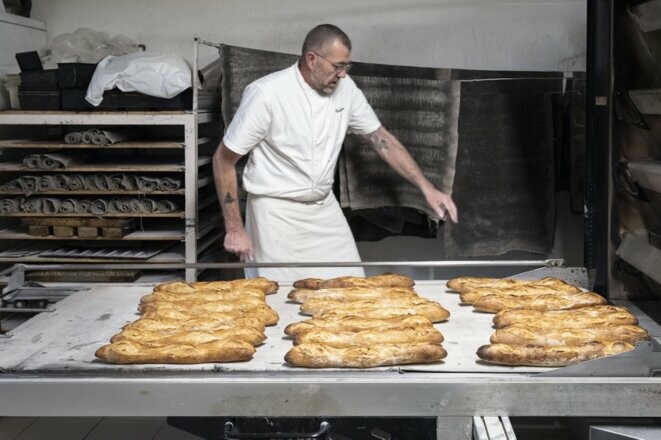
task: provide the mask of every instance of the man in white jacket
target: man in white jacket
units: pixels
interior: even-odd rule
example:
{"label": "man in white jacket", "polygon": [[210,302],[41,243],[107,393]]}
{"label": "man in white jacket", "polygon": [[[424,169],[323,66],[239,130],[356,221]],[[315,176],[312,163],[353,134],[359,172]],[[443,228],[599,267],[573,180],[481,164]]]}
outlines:
{"label": "man in white jacket", "polygon": [[[347,35],[336,26],[325,24],[313,28],[306,36],[299,61],[290,67],[258,79],[246,87],[240,105],[213,158],[214,176],[223,214],[226,233],[224,243],[225,249],[238,255],[242,261],[275,262],[317,262],[321,261],[358,262],[360,258],[350,229],[332,190],[334,170],[345,135],[349,131],[366,137],[381,157],[398,173],[421,190],[430,206],[440,218],[457,222],[457,209],[450,196],[437,190],[425,176],[402,144],[383,127],[362,93],[347,74],[351,67],[351,42]],[[364,276],[362,268],[264,268],[246,270],[246,277],[263,276],[280,281],[289,281],[312,276],[326,278],[345,275]],[[248,194],[245,227],[242,220],[238,202],[236,164],[242,156],[251,153],[243,173],[243,184]]]}

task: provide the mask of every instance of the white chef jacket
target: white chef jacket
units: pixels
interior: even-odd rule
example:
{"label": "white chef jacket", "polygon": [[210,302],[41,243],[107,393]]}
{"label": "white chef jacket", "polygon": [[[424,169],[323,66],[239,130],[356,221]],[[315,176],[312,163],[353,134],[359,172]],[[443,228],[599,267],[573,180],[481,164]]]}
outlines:
{"label": "white chef jacket", "polygon": [[321,96],[306,84],[296,64],[291,67],[266,76],[250,84],[245,90],[240,106],[226,131],[223,141],[229,149],[240,155],[251,154],[244,170],[243,183],[247,192],[255,195],[275,197],[305,202],[321,201],[326,198],[332,187],[335,165],[347,131],[363,134],[374,132],[381,124],[362,93],[349,76],[340,79],[335,91],[329,96]]}
{"label": "white chef jacket", "polygon": [[[255,262],[361,261],[349,227],[337,201],[331,191],[335,165],[345,136],[348,131],[364,134],[375,132],[381,125],[373,110],[350,77],[341,78],[335,90],[330,96],[321,96],[305,82],[296,63],[291,67],[266,76],[252,83],[246,88],[240,106],[226,131],[223,141],[227,148],[241,155],[251,153],[243,174],[243,186],[249,194],[246,210],[246,230],[252,240]],[[246,269],[246,277],[263,276],[279,281],[289,281],[309,277],[329,278],[343,275],[364,276],[363,268],[259,269]]]}

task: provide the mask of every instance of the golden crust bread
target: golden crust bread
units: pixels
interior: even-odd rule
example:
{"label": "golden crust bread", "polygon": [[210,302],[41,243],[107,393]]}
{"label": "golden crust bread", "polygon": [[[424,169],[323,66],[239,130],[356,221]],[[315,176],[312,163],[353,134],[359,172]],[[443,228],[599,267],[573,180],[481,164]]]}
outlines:
{"label": "golden crust bread", "polygon": [[560,288],[569,286],[574,287],[562,280],[555,278],[547,277],[537,280],[524,280],[504,278],[491,278],[469,277],[459,277],[450,280],[445,284],[449,289],[460,293],[469,290],[477,288],[507,288],[530,285],[545,286],[554,286]]}
{"label": "golden crust bread", "polygon": [[561,293],[580,293],[581,290],[573,286],[567,285],[561,286],[529,285],[521,285],[507,288],[476,288],[464,291],[460,293],[460,298],[462,302],[472,304],[480,298],[487,295],[502,295],[525,296],[530,296]]}
{"label": "golden crust bread", "polygon": [[378,330],[418,327],[432,327],[432,322],[427,318],[420,315],[404,315],[385,319],[376,319],[354,316],[349,316],[338,319],[311,319],[290,324],[285,329],[285,333],[290,336],[295,336],[315,329],[326,330],[331,332],[342,331],[357,331],[369,329]]}
{"label": "golden crust bread", "polygon": [[562,367],[580,362],[626,352],[634,349],[634,345],[623,342],[591,342],[578,346],[554,346],[550,347],[528,346],[520,346],[504,344],[493,344],[480,347],[477,352],[477,356],[486,362],[507,365],[524,365],[548,367]]}
{"label": "golden crust bread", "polygon": [[415,283],[411,278],[397,274],[384,274],[366,278],[360,277],[352,277],[348,276],[329,279],[310,278],[296,281],[293,285],[294,288],[316,290],[320,289],[333,288],[358,287],[412,287]]}
{"label": "golden crust bread", "polygon": [[314,318],[327,319],[337,319],[350,316],[377,319],[386,319],[404,315],[421,315],[433,322],[439,322],[446,321],[450,316],[450,312],[436,303],[430,302],[425,304],[402,307],[353,307],[349,309],[338,309],[321,314],[317,314],[313,315]]}
{"label": "golden crust bread", "polygon": [[251,279],[240,279],[229,281],[198,282],[186,283],[181,281],[156,285],[153,292],[166,291],[177,293],[191,293],[200,290],[234,290],[244,288],[255,288],[260,290],[267,294],[276,293],[279,287],[277,283],[262,277]]}
{"label": "golden crust bread", "polygon": [[155,302],[138,305],[138,311],[142,313],[164,309],[172,309],[188,311],[195,313],[199,310],[218,312],[228,312],[237,310],[242,311],[248,310],[257,307],[269,307],[263,299],[249,297],[243,299],[231,301],[214,301],[210,302],[204,301],[196,301],[190,300],[186,301],[166,302]]}
{"label": "golden crust bread", "polygon": [[303,344],[295,346],[286,354],[285,359],[290,365],[311,368],[367,368],[387,365],[391,365],[434,362],[445,358],[447,353],[440,345],[432,344],[419,343],[415,344],[382,344],[378,346],[356,346],[340,348],[317,344]]}
{"label": "golden crust bread", "polygon": [[549,310],[565,310],[578,308],[588,306],[605,304],[606,300],[598,294],[591,292],[583,292],[579,293],[562,293],[531,296],[501,295],[488,295],[480,297],[473,305],[474,310],[491,313],[495,313],[503,310],[514,309],[527,309],[548,311]]}
{"label": "golden crust bread", "polygon": [[300,307],[300,313],[308,315],[321,314],[336,310],[351,310],[352,308],[405,307],[433,304],[440,306],[437,302],[430,301],[417,296],[415,297],[408,297],[385,299],[346,301],[329,300],[324,298],[318,299],[312,299],[304,303]]}
{"label": "golden crust bread", "polygon": [[315,290],[307,289],[294,289],[288,295],[288,299],[298,303],[303,303],[311,299],[318,299],[323,298],[331,300],[345,300],[350,301],[364,299],[396,298],[401,297],[417,296],[417,294],[412,288],[394,287],[350,287],[346,288],[332,288]]}
{"label": "golden crust bread", "polygon": [[150,347],[179,344],[200,344],[209,342],[220,339],[242,340],[253,345],[260,345],[266,338],[263,332],[251,327],[234,327],[236,328],[214,330],[182,331],[175,333],[161,333],[135,329],[127,329],[113,336],[109,341],[116,342],[123,340],[135,341]]}
{"label": "golden crust bread", "polygon": [[185,320],[162,320],[143,317],[124,326],[123,330],[138,330],[163,334],[169,334],[186,331],[208,331],[228,329],[239,327],[251,327],[263,332],[264,330],[264,319],[251,316],[240,316],[240,317],[225,319],[194,318]]}
{"label": "golden crust bread", "polygon": [[189,293],[175,293],[167,291],[161,291],[152,293],[142,297],[140,303],[145,304],[156,302],[170,302],[193,301],[234,301],[241,300],[247,297],[257,298],[264,300],[266,295],[259,289],[246,288],[238,290],[200,290]]}
{"label": "golden crust bread", "polygon": [[369,329],[356,332],[342,331],[331,331],[320,329],[298,334],[295,339],[294,345],[299,345],[305,343],[321,344],[336,347],[346,347],[358,345],[362,345],[379,346],[383,344],[421,343],[440,344],[443,340],[443,336],[438,330],[431,326],[427,327],[418,326],[418,327],[395,329],[377,330]]}
{"label": "golden crust bread", "polygon": [[638,323],[637,318],[625,308],[611,305],[599,305],[570,310],[560,311],[545,311],[521,309],[517,310],[508,310],[502,311],[495,315],[493,319],[494,326],[498,328],[513,324],[519,324],[549,328],[581,328],[597,326],[630,325],[634,325]]}
{"label": "golden crust bread", "polygon": [[167,321],[182,321],[199,318],[206,319],[224,321],[230,321],[238,318],[247,317],[253,317],[259,319],[263,325],[269,326],[277,324],[279,316],[274,310],[268,307],[261,307],[242,311],[237,310],[225,312],[215,312],[203,310],[198,310],[194,311],[190,310],[166,309],[165,308],[154,311],[147,312],[142,316],[145,318]]}
{"label": "golden crust bread", "polygon": [[571,346],[584,344],[594,341],[602,342],[607,341],[617,341],[635,344],[640,341],[649,339],[649,333],[644,329],[638,326],[632,325],[580,328],[552,328],[532,327],[516,324],[497,329],[489,339],[492,344],[500,343],[514,345],[557,346],[567,345]]}
{"label": "golden crust bread", "polygon": [[220,340],[199,344],[187,344],[165,345],[157,347],[150,347],[134,341],[125,340],[106,345],[98,349],[94,354],[99,358],[110,363],[121,364],[165,363],[184,364],[243,361],[251,359],[256,349],[250,343],[239,340]]}

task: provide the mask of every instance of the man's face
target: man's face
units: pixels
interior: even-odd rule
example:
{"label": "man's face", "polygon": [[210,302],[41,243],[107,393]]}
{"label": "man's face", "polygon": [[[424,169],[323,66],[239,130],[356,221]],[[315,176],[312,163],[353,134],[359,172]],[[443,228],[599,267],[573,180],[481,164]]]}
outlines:
{"label": "man's face", "polygon": [[318,53],[314,52],[314,60],[311,72],[312,88],[320,94],[327,96],[332,94],[335,90],[340,80],[347,75],[347,67],[351,62],[351,54],[348,48],[337,40],[325,46],[323,50]]}

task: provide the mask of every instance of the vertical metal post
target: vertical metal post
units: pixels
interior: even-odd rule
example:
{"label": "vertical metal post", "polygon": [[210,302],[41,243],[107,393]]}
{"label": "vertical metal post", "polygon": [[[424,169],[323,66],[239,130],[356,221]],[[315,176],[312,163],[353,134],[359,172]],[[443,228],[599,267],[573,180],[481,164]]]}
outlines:
{"label": "vertical metal post", "polygon": [[586,149],[585,240],[585,265],[594,275],[594,290],[605,295],[608,290],[609,256],[609,220],[610,170],[611,117],[612,87],[611,83],[612,23],[613,0],[588,0],[588,7],[587,40]]}
{"label": "vertical metal post", "polygon": [[[197,112],[186,116],[184,127],[185,151],[185,263],[197,263],[197,235],[199,215],[198,208],[198,147],[197,143],[198,135],[198,131]],[[196,280],[197,273],[196,269],[187,268],[186,271],[186,281],[191,282]]]}

